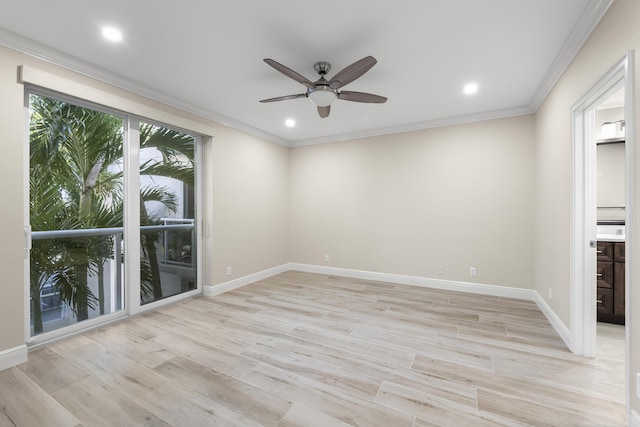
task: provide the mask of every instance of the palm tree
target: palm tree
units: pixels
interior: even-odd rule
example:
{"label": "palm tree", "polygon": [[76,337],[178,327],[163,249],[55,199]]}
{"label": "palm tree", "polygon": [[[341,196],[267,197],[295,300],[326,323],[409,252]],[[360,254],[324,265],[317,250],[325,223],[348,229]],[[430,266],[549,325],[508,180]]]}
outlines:
{"label": "palm tree", "polygon": [[[118,173],[109,172],[104,166],[121,157],[122,137],[122,119],[43,97],[31,96],[32,111],[30,132],[31,220],[35,230],[60,230],[120,226],[122,222],[117,203],[106,204],[99,196],[117,189],[121,180]],[[104,257],[105,246],[93,237],[79,237],[71,239],[58,240],[54,246],[45,241],[38,241],[31,255],[31,264],[34,274],[43,272],[36,266],[58,265],[65,269],[66,274],[40,274],[40,282],[32,283],[32,298],[44,284],[43,281],[52,283],[59,292],[61,298],[74,312],[78,320],[88,319],[88,310],[94,308],[97,299],[90,290],[87,281],[88,276],[94,273]],[[39,309],[34,307],[34,330],[38,333],[42,328],[41,322],[36,322]],[[58,252],[42,252],[40,247],[48,247]],[[41,193],[51,196],[47,198],[40,197]]]}
{"label": "palm tree", "polygon": [[[60,230],[115,227],[123,227],[123,175],[120,166],[123,159],[123,122],[121,118],[48,98],[31,95],[30,160],[31,223],[34,230]],[[88,319],[88,310],[98,308],[104,314],[104,261],[113,256],[113,235],[70,239],[40,240],[34,243],[31,255],[31,293],[35,333],[41,332],[40,292],[47,283],[53,284],[60,293],[60,297],[74,312],[78,320]],[[172,177],[193,185],[193,138],[185,134],[146,124],[141,126],[141,148],[156,147],[164,162],[148,161],[141,166],[141,175],[159,175]],[[142,295],[153,294],[154,298],[162,297],[155,249],[156,238],[145,236],[142,240],[143,256]],[[167,188],[150,186],[141,190],[141,225],[157,222],[144,207],[147,200],[161,201],[169,210],[175,209],[175,195]],[[87,281],[88,276],[98,276],[98,297],[91,292]]]}
{"label": "palm tree", "polygon": [[[140,172],[141,176],[166,176],[180,181],[185,184],[193,186],[194,182],[194,161],[195,157],[193,137],[184,133],[142,122],[140,130],[140,142],[141,152],[146,149],[153,149],[162,160],[153,159],[145,161],[141,166]],[[156,233],[142,233],[141,238],[141,247],[143,258],[141,264],[142,282],[142,303],[158,300],[163,298],[156,244],[160,236]],[[158,225],[160,219],[152,216],[145,207],[145,202],[152,201],[159,201],[171,211],[175,211],[176,201],[174,195],[169,191],[160,187],[153,187],[149,186],[141,189],[141,213],[140,222],[141,226]]]}
{"label": "palm tree", "polygon": [[[44,239],[33,243],[30,255],[30,291],[34,328],[35,333],[42,332],[43,328],[41,305],[41,295],[45,286],[52,283],[57,283],[60,289],[73,289],[73,283],[77,282],[75,272],[68,259],[65,243],[59,239]],[[65,203],[60,203],[60,193],[58,187],[50,185],[50,177],[43,173],[42,168],[36,167],[31,170],[30,178],[31,206],[31,224],[34,230],[44,230],[48,228],[58,229],[70,229],[79,228],[80,225],[70,213],[68,207]],[[72,295],[67,295],[68,300],[75,299]]]}

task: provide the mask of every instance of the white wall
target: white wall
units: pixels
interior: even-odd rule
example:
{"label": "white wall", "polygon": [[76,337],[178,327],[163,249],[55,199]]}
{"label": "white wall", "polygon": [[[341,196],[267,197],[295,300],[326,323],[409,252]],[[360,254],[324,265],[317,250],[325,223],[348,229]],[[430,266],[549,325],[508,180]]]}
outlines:
{"label": "white wall", "polygon": [[[596,195],[597,217],[598,221],[625,221],[626,188],[625,183],[626,175],[625,141],[616,143],[603,143],[597,144],[596,185]],[[624,107],[602,108],[596,111],[596,140],[611,138],[624,138],[622,130],[618,122],[624,119]],[[610,128],[603,132],[602,124],[606,122],[611,122]]]}
{"label": "white wall", "polygon": [[[534,132],[532,115],[513,118],[320,145],[295,148],[291,150],[290,194],[291,238],[290,250],[292,262],[388,273],[524,288],[533,287],[533,182]],[[471,277],[468,270],[472,266],[477,268],[477,277]],[[445,275],[437,275],[439,265],[444,267]],[[329,263],[324,263],[324,255],[330,255]]]}

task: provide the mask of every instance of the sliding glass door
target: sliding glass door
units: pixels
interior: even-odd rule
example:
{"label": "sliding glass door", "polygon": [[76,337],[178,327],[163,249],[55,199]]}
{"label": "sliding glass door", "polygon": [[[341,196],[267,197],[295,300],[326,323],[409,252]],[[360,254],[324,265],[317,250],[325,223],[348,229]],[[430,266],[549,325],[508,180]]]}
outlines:
{"label": "sliding glass door", "polygon": [[165,127],[132,119],[127,115],[79,105],[48,94],[29,93],[29,222],[32,230],[29,264],[31,337],[88,321],[93,325],[97,318],[137,313],[143,305],[197,289],[196,178],[196,153],[198,137]]}
{"label": "sliding glass door", "polygon": [[195,210],[195,137],[186,133],[142,122],[140,126],[140,231],[141,254],[140,261],[141,303],[142,305],[174,295],[196,289],[196,259]]}
{"label": "sliding glass door", "polygon": [[122,277],[123,175],[121,164],[123,156],[123,118],[32,93],[29,98],[30,118],[29,141],[29,165],[30,221],[32,232],[30,263],[31,334],[35,335],[119,310],[123,307]]}

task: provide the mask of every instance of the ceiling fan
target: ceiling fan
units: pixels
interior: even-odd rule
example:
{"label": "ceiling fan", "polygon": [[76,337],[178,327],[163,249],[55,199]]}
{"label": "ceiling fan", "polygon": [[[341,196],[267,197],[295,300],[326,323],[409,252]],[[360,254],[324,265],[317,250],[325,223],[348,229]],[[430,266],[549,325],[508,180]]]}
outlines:
{"label": "ceiling fan", "polygon": [[355,102],[368,103],[383,103],[387,101],[387,97],[367,93],[351,91],[344,91],[340,89],[363,75],[378,62],[372,56],[368,56],[348,66],[334,76],[330,81],[324,77],[331,70],[331,64],[325,61],[315,62],[314,67],[320,76],[316,82],[312,82],[303,76],[283,65],[269,58],[263,59],[266,63],[290,78],[304,85],[307,89],[306,93],[278,97],[261,100],[262,103],[273,102],[306,97],[317,106],[320,117],[325,118],[329,116],[331,103],[337,99]]}

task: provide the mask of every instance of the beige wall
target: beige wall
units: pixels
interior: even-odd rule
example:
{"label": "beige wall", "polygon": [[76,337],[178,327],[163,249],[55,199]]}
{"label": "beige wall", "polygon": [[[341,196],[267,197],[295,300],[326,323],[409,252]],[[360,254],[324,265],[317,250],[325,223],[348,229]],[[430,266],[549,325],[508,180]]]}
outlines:
{"label": "beige wall", "polygon": [[[569,285],[570,259],[571,181],[571,129],[570,108],[630,49],[636,49],[635,78],[637,82],[640,71],[640,20],[640,3],[636,0],[616,0],[589,39],[536,114],[537,151],[536,156],[536,183],[537,187],[536,208],[536,256],[535,288],[542,297],[547,298],[547,287],[553,287],[553,301],[546,301],[566,325],[570,325],[570,289]],[[628,381],[631,386],[631,404],[636,410],[640,409],[640,403],[635,397],[635,372],[640,372],[640,314],[637,309],[631,311],[631,351],[628,355],[632,374]],[[639,224],[640,220],[640,189],[636,177],[634,197],[635,211],[632,220],[634,242],[637,246],[640,242]],[[631,305],[635,308],[640,307],[640,296],[637,271],[632,278],[627,278],[627,284],[633,291]],[[636,249],[626,259],[635,267],[640,266],[640,251]],[[637,177],[640,170],[640,151],[636,148],[633,162]],[[635,139],[636,147],[640,141],[638,112],[632,120],[636,124]],[[635,104],[638,109],[638,87],[636,83]]]}
{"label": "beige wall", "polygon": [[21,85],[16,84],[16,65],[21,56],[8,51],[0,50],[0,142],[2,146],[2,156],[0,156],[0,178],[4,203],[0,203],[0,216],[2,220],[0,254],[0,271],[2,271],[2,280],[0,284],[0,352],[24,344],[24,311],[25,291],[23,275],[24,254],[23,249],[23,218],[24,190],[21,184],[23,175],[23,153],[25,128],[24,95]]}
{"label": "beige wall", "polygon": [[[533,287],[533,182],[534,132],[532,115],[513,118],[291,149],[290,195],[291,239],[290,251],[292,262],[415,276],[525,288]],[[473,266],[477,268],[477,277],[470,277],[468,269]],[[437,275],[439,265],[444,266],[445,275]],[[329,255],[330,263],[324,263],[324,255]]]}
{"label": "beige wall", "polygon": [[[213,136],[213,140],[206,144],[203,162],[205,184],[204,197],[205,242],[203,286],[215,284],[284,264],[288,258],[288,149],[126,92],[5,48],[0,47],[0,139],[4,152],[0,159],[0,178],[6,203],[2,203],[2,240],[0,262],[3,278],[0,288],[0,354],[5,350],[24,345],[25,293],[23,250],[23,193],[24,155],[26,120],[24,108],[24,86],[18,83],[18,66],[25,64],[29,69],[25,74],[29,79],[46,80],[45,86],[59,89],[67,93],[170,124],[198,131]],[[233,276],[226,276],[226,266],[233,266]]]}
{"label": "beige wall", "polygon": [[[211,250],[207,258],[211,269],[207,285],[214,285],[288,263],[288,169],[289,149],[280,145],[274,144],[229,128],[219,128],[210,153],[206,158],[206,171],[212,175],[213,183],[210,194],[212,227],[208,231]],[[232,266],[232,276],[225,275],[227,266]]]}

